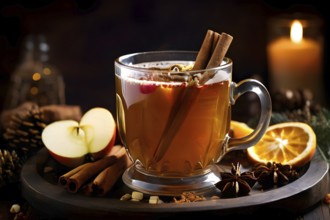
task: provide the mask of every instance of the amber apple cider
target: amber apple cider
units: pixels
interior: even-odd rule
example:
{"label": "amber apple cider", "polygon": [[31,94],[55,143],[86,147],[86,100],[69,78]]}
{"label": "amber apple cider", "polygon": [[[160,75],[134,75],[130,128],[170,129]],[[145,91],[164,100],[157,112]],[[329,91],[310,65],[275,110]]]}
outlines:
{"label": "amber apple cider", "polygon": [[[192,85],[185,82],[166,82],[138,79],[116,74],[116,88],[117,98],[121,98],[120,107],[116,110],[121,112],[118,120],[122,122],[119,126],[121,137],[127,148],[139,171],[152,175],[169,177],[188,176],[199,174],[203,174],[209,170],[209,166],[219,161],[219,157],[222,153],[222,145],[225,144],[230,127],[230,121],[231,117],[230,112],[229,87],[231,80],[228,76],[222,76],[220,81],[214,79],[212,83],[207,83],[201,86],[194,84]],[[168,145],[161,157],[155,159],[157,150],[160,146],[160,142],[166,132],[167,123],[173,121],[178,117],[173,109],[178,103],[182,102],[182,95],[189,86],[189,92],[194,93],[194,98],[189,105],[181,105],[180,108],[187,108],[181,119],[171,140],[167,141]]]}

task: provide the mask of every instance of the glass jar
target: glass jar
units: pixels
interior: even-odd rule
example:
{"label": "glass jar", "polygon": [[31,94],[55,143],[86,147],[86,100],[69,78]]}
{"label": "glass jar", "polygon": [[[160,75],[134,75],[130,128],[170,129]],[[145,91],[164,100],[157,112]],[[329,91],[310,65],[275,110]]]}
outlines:
{"label": "glass jar", "polygon": [[14,108],[25,102],[29,101],[34,102],[40,106],[52,104],[65,104],[65,86],[63,78],[57,67],[49,63],[49,51],[50,47],[44,35],[28,35],[25,41],[22,59],[13,73],[11,79],[4,106],[5,109],[9,109]]}

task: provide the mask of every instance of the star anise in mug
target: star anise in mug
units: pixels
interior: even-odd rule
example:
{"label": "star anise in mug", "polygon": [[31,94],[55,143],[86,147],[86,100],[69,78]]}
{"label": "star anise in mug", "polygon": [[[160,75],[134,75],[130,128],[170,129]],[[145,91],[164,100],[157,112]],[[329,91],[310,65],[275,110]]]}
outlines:
{"label": "star anise in mug", "polygon": [[240,163],[235,164],[237,165],[232,164],[231,172],[220,172],[221,180],[215,184],[216,187],[221,190],[221,196],[226,198],[242,196],[248,195],[253,187],[257,180],[257,178],[255,177],[253,172],[246,171],[246,172],[241,173],[241,167]]}
{"label": "star anise in mug", "polygon": [[268,162],[265,164],[260,163],[255,165],[254,169],[254,173],[257,178],[258,178],[257,182],[260,184],[263,189],[267,189],[276,186],[282,186],[287,184],[290,182],[299,178],[299,173],[295,170],[289,165],[283,165],[280,163],[272,162]]}

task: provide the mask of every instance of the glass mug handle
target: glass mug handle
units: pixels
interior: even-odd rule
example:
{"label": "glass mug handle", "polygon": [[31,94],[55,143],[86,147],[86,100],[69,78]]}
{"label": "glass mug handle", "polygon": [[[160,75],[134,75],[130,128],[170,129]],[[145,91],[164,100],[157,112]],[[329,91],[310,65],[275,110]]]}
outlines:
{"label": "glass mug handle", "polygon": [[266,88],[262,83],[257,80],[251,79],[245,79],[236,84],[236,83],[232,82],[230,88],[230,99],[231,105],[234,105],[236,100],[242,95],[247,92],[251,92],[255,93],[258,97],[260,102],[261,111],[259,120],[257,125],[255,129],[248,135],[244,137],[238,138],[229,137],[228,143],[226,151],[238,150],[242,150],[246,149],[251,146],[255,145],[262,137],[266,131],[268,127],[271,118],[272,110],[272,106],[270,94]]}

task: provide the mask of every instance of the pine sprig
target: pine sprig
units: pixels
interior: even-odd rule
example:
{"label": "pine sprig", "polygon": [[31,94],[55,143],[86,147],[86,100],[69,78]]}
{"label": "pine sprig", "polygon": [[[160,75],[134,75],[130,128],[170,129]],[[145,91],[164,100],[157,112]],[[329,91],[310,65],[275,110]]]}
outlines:
{"label": "pine sprig", "polygon": [[327,158],[327,160],[330,160],[330,137],[329,133],[330,129],[330,111],[324,108],[318,113],[319,114],[313,116],[311,120],[310,124],[316,134],[317,138],[317,143],[320,148]]}

